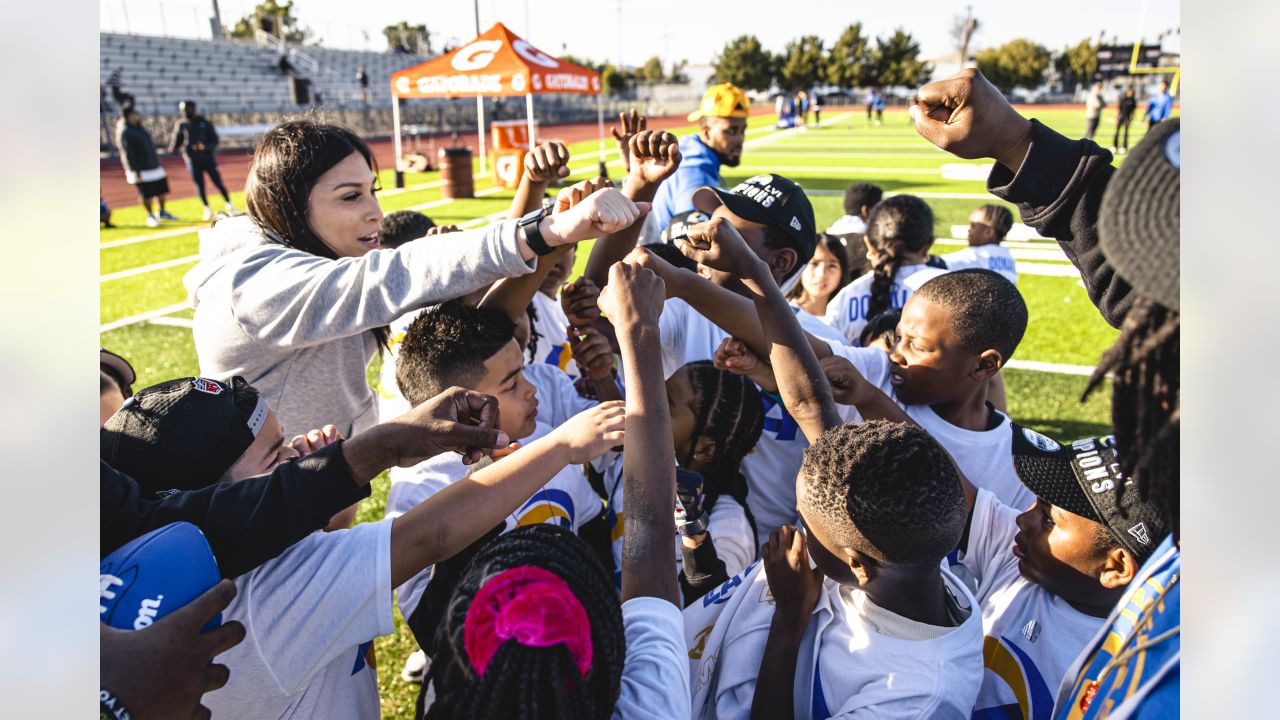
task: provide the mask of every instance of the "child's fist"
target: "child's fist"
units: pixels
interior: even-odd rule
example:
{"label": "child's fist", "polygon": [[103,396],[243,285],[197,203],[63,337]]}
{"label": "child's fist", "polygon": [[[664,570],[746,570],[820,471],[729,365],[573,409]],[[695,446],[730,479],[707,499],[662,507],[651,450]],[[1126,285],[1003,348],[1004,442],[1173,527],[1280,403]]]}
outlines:
{"label": "child's fist", "polygon": [[710,221],[687,226],[687,239],[676,238],[676,246],[683,254],[704,266],[743,278],[751,277],[762,262],[729,221],[721,217],[713,217]]}
{"label": "child's fist", "polygon": [[567,177],[570,173],[568,166],[570,156],[566,146],[559,142],[551,141],[540,144],[530,152],[526,154],[524,163],[525,175],[532,183],[547,183],[557,178]]}
{"label": "child's fist", "polygon": [[562,287],[560,298],[562,307],[570,325],[580,327],[588,326],[600,317],[600,313],[597,302],[600,291],[592,280],[582,277]]}
{"label": "child's fist", "polygon": [[610,321],[617,327],[648,322],[656,323],[659,317],[666,298],[665,284],[662,278],[649,269],[620,260],[609,269],[609,283],[601,293],[598,302],[600,310],[609,316]]}

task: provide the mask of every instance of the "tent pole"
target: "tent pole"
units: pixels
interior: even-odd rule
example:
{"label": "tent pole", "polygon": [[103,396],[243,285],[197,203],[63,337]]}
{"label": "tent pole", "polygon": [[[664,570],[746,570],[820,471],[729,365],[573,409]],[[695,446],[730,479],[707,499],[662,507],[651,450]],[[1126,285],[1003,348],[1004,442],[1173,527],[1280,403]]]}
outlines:
{"label": "tent pole", "polygon": [[477,94],[476,98],[477,104],[478,132],[478,144],[480,164],[480,172],[482,176],[487,173],[486,156],[485,126],[484,113],[483,96]]}
{"label": "tent pole", "polygon": [[536,147],[537,142],[534,118],[533,97],[532,93],[526,93],[526,107],[529,143],[530,149]]}
{"label": "tent pole", "polygon": [[400,108],[400,100],[399,95],[393,92],[393,103],[392,110],[395,163],[395,188],[404,188],[404,175],[402,161],[402,148],[401,131]]}
{"label": "tent pole", "polygon": [[597,100],[598,129],[599,143],[599,170],[598,174],[602,177],[607,178],[606,149],[606,145],[603,116],[602,93],[597,93]]}

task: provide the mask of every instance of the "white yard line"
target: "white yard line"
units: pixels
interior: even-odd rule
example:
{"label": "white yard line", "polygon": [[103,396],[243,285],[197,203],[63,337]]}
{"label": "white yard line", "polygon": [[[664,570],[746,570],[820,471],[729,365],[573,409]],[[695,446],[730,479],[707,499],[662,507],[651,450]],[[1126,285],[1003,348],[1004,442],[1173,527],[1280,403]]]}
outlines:
{"label": "white yard line", "polygon": [[145,235],[135,236],[103,243],[100,243],[100,250],[123,246],[189,233],[195,232],[203,228],[199,226],[191,226],[183,228],[176,228],[169,230]]}
{"label": "white yard line", "polygon": [[797,166],[793,165],[785,166],[741,165],[736,169],[740,172],[753,173],[812,173],[817,172],[829,174],[856,174],[860,175],[873,174],[893,174],[942,175],[942,168],[911,168],[875,167],[819,166]]}
{"label": "white yard line", "polygon": [[198,261],[200,255],[191,255],[157,263],[133,268],[103,275],[99,279],[101,283],[177,266]]}
{"label": "white yard line", "polygon": [[123,318],[101,325],[98,333],[104,333],[127,326],[151,320],[175,313],[190,308],[189,303],[181,303]]}
{"label": "white yard line", "polygon": [[1044,362],[1029,360],[1021,360],[1015,358],[1008,361],[1004,366],[1014,369],[1082,376],[1092,376],[1095,368],[1091,366],[1074,365]]}
{"label": "white yard line", "polygon": [[1016,262],[1016,271],[1021,274],[1075,278],[1079,279],[1080,275],[1079,270],[1072,265],[1057,263]]}
{"label": "white yard line", "polygon": [[193,328],[193,319],[185,318],[162,316],[147,320],[150,324],[176,327],[189,329]]}
{"label": "white yard line", "polygon": [[[932,192],[886,192],[883,196],[888,197],[901,194],[908,194],[927,199],[961,199],[978,200],[991,199],[991,195],[987,193]],[[845,196],[845,191],[839,190],[817,189],[805,189],[806,194],[812,196],[832,196],[841,197]]]}

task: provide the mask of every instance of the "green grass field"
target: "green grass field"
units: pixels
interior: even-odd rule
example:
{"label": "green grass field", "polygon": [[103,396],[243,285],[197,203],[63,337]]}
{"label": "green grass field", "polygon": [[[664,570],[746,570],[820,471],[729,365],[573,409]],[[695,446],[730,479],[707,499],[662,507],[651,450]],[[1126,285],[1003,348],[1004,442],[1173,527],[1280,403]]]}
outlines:
{"label": "green grass field", "polygon": [[[854,181],[872,181],[892,192],[921,194],[935,210],[939,254],[959,249],[963,243],[952,240],[952,225],[964,225],[973,207],[994,201],[985,191],[985,171],[978,167],[990,162],[959,160],[937,150],[914,133],[904,112],[888,111],[883,126],[869,126],[859,108],[847,115],[829,107],[823,126],[802,131],[773,131],[773,116],[752,117],[742,165],[722,172],[728,186],[758,173],[777,172],[798,181],[811,195],[819,228],[825,228],[840,215],[843,190]],[[119,226],[100,234],[100,301],[101,345],[127,357],[138,370],[138,388],[198,371],[182,277],[196,262],[200,208],[197,198],[170,201],[168,210],[186,221],[155,229],[146,228],[141,206],[114,208],[113,222]],[[1023,273],[1018,283],[1030,310],[1030,326],[1014,360],[1090,367],[1117,334],[1101,320],[1076,277]],[[1087,379],[1083,375],[1009,368],[1005,372],[1011,416],[1055,438],[1068,440],[1107,431],[1109,414],[1108,391],[1099,392],[1082,404],[1079,399]],[[423,210],[439,223],[464,223],[507,210],[512,193],[492,190],[491,180],[477,176],[478,199],[448,202],[441,199],[438,172],[409,176],[406,190],[383,192],[383,211],[411,208]],[[411,718],[417,687],[401,681],[399,671],[415,644],[396,611],[398,633],[376,641],[384,718]],[[1034,116],[1068,136],[1079,137],[1085,128],[1081,110],[1037,112]],[[598,143],[591,141],[572,145],[574,181],[595,172]],[[381,519],[387,488],[386,475],[375,481],[372,497],[362,504],[357,522]],[[1115,115],[1104,113],[1101,136],[1108,138]],[[621,174],[616,151],[610,150],[610,175]],[[386,169],[380,177],[383,188],[392,188],[393,173]],[[1067,266],[1065,259],[1037,261],[1044,266]],[[1131,146],[1146,129],[1135,121]],[[578,273],[589,255],[584,247],[578,254]],[[243,208],[242,193],[234,193],[233,202]],[[1046,243],[1034,247],[1052,250],[1057,245]]]}

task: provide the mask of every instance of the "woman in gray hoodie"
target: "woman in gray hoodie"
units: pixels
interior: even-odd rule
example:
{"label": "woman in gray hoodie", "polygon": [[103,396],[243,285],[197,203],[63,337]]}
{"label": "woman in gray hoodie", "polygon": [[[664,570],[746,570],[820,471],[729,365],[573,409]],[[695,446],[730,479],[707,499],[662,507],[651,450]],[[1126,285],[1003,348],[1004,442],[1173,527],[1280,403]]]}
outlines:
{"label": "woman in gray hoodie", "polygon": [[200,234],[200,262],[183,278],[195,311],[193,332],[202,376],[214,377],[242,376],[259,390],[288,430],[333,424],[347,437],[377,423],[376,398],[366,379],[366,368],[385,340],[386,326],[398,316],[433,303],[463,295],[502,279],[532,272],[535,253],[624,229],[648,210],[648,203],[634,203],[612,188],[602,189],[576,203],[558,202],[556,213],[498,222],[483,228],[414,240],[393,249],[380,247],[379,230],[383,214],[376,198],[376,168],[370,149],[357,135],[339,126],[293,119],[269,131],[260,141],[246,185],[247,215],[224,219]]}

